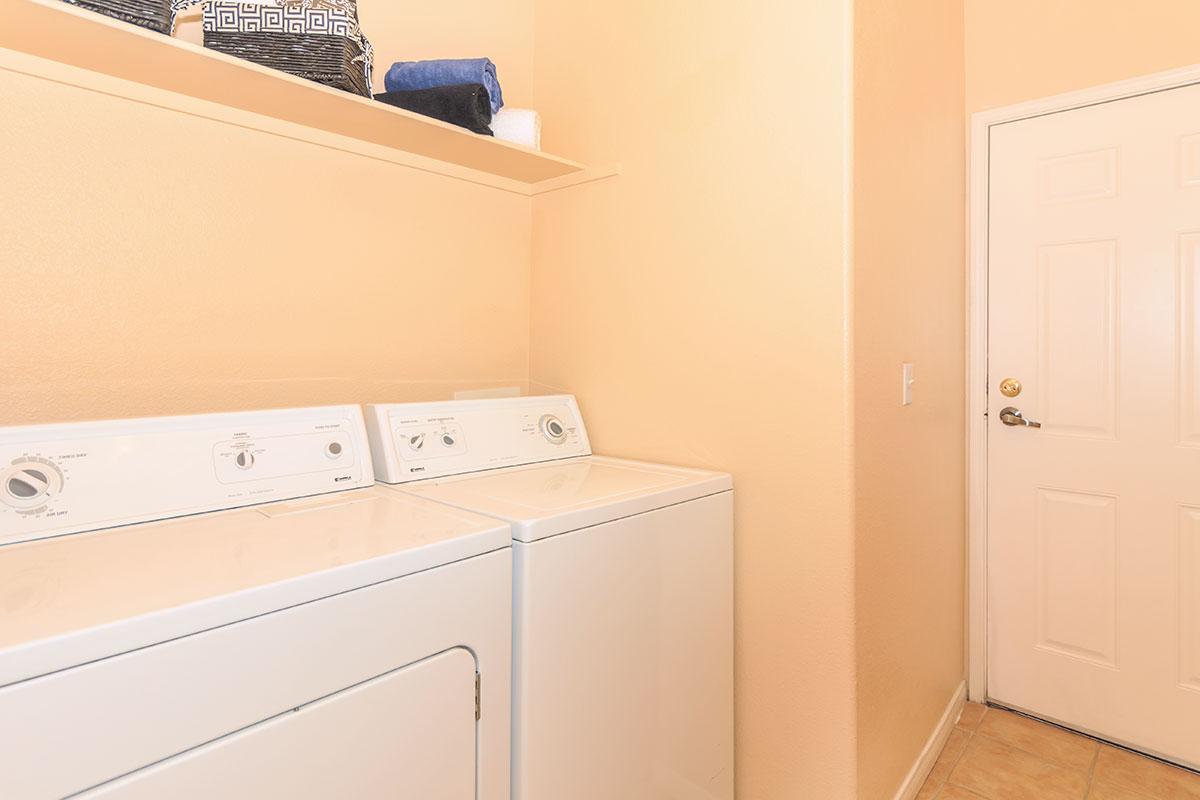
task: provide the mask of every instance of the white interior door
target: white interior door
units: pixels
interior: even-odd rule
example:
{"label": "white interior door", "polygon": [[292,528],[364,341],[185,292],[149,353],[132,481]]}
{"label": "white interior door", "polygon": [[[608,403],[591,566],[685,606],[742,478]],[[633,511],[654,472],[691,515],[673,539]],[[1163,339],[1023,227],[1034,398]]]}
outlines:
{"label": "white interior door", "polygon": [[356,798],[363,800],[473,800],[476,796],[475,661],[465,649],[456,648],[308,704],[165,761],[83,795],[98,800],[209,800],[216,797],[231,800]]}
{"label": "white interior door", "polygon": [[[988,388],[988,695],[1002,703],[1193,766],[1200,765],[1200,324],[1200,86],[1191,86],[995,126],[990,138]],[[1010,405],[1041,428],[1004,424],[1001,412]],[[1010,377],[1023,384],[1019,396],[1004,396],[1000,383]]]}

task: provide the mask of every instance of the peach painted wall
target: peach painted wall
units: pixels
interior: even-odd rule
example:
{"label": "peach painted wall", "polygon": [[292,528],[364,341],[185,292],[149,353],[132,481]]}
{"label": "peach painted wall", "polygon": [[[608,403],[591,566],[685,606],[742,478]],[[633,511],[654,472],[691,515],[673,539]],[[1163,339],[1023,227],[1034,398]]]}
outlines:
{"label": "peach painted wall", "polygon": [[1049,3],[1044,0],[965,0],[966,22],[967,111],[971,112],[1010,104],[1200,62],[1195,33],[1200,22],[1200,5],[1192,0],[1055,0]]}
{"label": "peach painted wall", "polygon": [[844,212],[847,151],[848,17],[844,3],[660,3],[626,0],[597,4],[541,0],[536,7],[535,102],[544,116],[546,148],[598,165],[620,163],[621,176],[535,198],[531,382],[534,390],[577,392],[598,452],[729,470],[734,476],[736,500],[737,789],[740,800],[854,797],[854,693],[847,333],[848,269]]}
{"label": "peach painted wall", "polygon": [[[856,546],[855,563],[859,798],[892,798],[964,677],[965,416],[964,411],[964,203],[965,139],[963,61],[963,12],[960,0],[855,0],[854,247],[854,455]],[[901,363],[915,364],[914,404],[901,406]]]}
{"label": "peach painted wall", "polygon": [[[293,137],[214,120],[0,68],[0,167],[5,189],[0,194],[0,328],[7,334],[0,343],[0,425],[65,420],[324,403],[449,397],[456,388],[528,384],[530,198],[425,172]],[[532,37],[527,0],[513,3],[511,47]],[[423,34],[412,20],[407,30],[415,39],[457,41],[443,25]],[[529,95],[527,64],[512,71],[514,96]]]}

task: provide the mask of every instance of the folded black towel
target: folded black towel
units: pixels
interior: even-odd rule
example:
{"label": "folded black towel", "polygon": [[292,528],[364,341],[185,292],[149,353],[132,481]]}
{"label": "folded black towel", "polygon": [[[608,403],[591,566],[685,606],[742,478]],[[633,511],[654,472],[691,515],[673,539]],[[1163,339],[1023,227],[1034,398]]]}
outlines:
{"label": "folded black towel", "polygon": [[423,89],[385,92],[374,96],[376,100],[453,124],[480,134],[493,135],[489,125],[492,118],[490,95],[483,84],[459,84]]}

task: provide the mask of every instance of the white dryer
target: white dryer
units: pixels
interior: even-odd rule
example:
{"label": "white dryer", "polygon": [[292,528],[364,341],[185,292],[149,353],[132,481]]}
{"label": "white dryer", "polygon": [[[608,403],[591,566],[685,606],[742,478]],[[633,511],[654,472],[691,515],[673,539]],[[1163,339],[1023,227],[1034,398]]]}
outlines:
{"label": "white dryer", "polygon": [[511,551],[508,527],[497,521],[375,487],[360,407],[336,407],[0,429],[0,797],[10,800],[51,798],[297,800],[413,798],[445,800],[506,799],[509,789]]}
{"label": "white dryer", "polygon": [[733,677],[732,488],[730,475],[592,455],[583,421],[572,396],[368,406],[367,423],[378,478],[406,494],[501,518],[512,524],[514,571],[513,799],[521,800],[730,800],[733,796]]}

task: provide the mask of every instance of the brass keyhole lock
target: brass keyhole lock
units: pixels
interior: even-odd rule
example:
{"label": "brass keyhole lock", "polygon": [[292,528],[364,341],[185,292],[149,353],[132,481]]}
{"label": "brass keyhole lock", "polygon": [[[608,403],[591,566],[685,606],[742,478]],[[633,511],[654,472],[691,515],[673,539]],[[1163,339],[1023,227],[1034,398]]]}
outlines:
{"label": "brass keyhole lock", "polygon": [[1017,397],[1021,392],[1023,387],[1019,380],[1014,378],[1005,378],[999,385],[1000,391],[1003,395],[1010,398]]}

